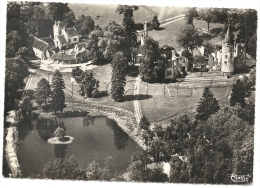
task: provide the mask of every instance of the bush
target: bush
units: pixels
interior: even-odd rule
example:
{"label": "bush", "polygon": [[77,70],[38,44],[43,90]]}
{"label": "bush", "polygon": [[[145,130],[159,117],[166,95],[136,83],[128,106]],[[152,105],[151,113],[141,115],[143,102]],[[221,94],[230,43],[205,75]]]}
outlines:
{"label": "bush", "polygon": [[43,104],[42,106],[42,110],[45,112],[49,112],[50,110],[50,104],[45,104],[47,105]]}
{"label": "bush", "polygon": [[99,90],[98,89],[94,89],[92,92],[92,98],[96,98],[99,97]]}

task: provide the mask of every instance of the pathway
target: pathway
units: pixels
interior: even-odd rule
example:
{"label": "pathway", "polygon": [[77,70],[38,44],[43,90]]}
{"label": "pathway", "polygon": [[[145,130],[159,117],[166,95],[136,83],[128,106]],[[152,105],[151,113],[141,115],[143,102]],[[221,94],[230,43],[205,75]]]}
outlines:
{"label": "pathway", "polygon": [[140,121],[142,116],[142,113],[139,101],[139,97],[138,94],[139,96],[140,86],[140,78],[139,75],[136,79],[135,85],[134,96],[135,96],[134,101],[134,102],[135,115],[136,119],[138,125]]}
{"label": "pathway", "polygon": [[167,21],[166,23],[160,24],[160,27],[165,26],[167,25],[175,22],[181,20],[185,18],[185,13],[184,15],[180,16],[182,17],[178,16],[175,18],[176,17],[171,18],[170,17],[171,21]]}

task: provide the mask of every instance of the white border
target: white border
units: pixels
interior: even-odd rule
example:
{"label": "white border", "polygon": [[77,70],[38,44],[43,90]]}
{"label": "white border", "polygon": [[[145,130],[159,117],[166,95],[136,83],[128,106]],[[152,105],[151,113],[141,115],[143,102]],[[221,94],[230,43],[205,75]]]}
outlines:
{"label": "white border", "polygon": [[[27,188],[32,187],[46,188],[47,187],[76,187],[74,186],[83,187],[98,187],[109,186],[117,188],[124,187],[129,188],[133,186],[138,187],[149,186],[149,188],[168,187],[178,186],[191,187],[201,187],[216,186],[227,187],[224,185],[210,185],[176,184],[167,184],[137,183],[105,182],[107,183],[101,182],[77,181],[39,180],[19,179],[13,180],[15,179],[2,178],[2,171],[3,131],[2,127],[3,123],[4,91],[5,59],[5,38],[6,16],[6,1],[0,1],[1,26],[0,49],[0,59],[1,57],[0,66],[0,92],[1,90],[0,119],[1,124],[0,133],[0,154],[1,158],[0,181],[0,187],[21,187],[26,186]],[[258,34],[257,32],[258,39],[257,43],[258,47],[257,54],[258,60],[259,58],[260,35],[259,28],[259,20],[260,0],[210,0],[206,1],[198,0],[156,0],[158,1],[152,0],[134,0],[128,1],[124,0],[94,0],[78,1],[68,0],[62,2],[79,3],[88,3],[95,4],[93,3],[104,4],[124,4],[165,6],[188,7],[214,7],[237,8],[252,8],[258,10]],[[260,163],[260,154],[259,156],[260,142],[260,123],[259,125],[260,120],[258,115],[259,113],[259,89],[260,81],[259,76],[257,76],[256,109],[255,139],[255,143],[254,148],[255,148],[254,161],[254,183],[249,187],[260,187],[260,176],[259,172],[260,168],[259,161]],[[228,185],[228,187],[238,187],[235,185]],[[60,2],[62,1],[53,0],[52,2]],[[48,0],[40,0],[43,2],[48,2]],[[260,70],[257,70],[257,74],[260,75],[259,72]]]}

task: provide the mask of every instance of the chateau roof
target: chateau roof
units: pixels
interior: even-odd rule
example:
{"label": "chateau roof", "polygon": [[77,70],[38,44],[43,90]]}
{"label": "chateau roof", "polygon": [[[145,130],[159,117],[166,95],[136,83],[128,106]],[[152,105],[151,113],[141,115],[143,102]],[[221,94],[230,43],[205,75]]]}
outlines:
{"label": "chateau roof", "polygon": [[233,40],[231,38],[230,29],[228,28],[225,38],[225,43],[227,44],[231,44],[231,40]]}
{"label": "chateau roof", "polygon": [[67,43],[67,42],[64,35],[58,35],[57,37],[60,43],[62,44]]}
{"label": "chateau roof", "polygon": [[40,39],[46,42],[51,45],[54,45],[54,42],[52,38],[50,37],[45,37]]}
{"label": "chateau roof", "polygon": [[62,53],[56,53],[51,56],[52,59],[64,61],[69,60],[75,60],[75,59],[74,55],[69,55]]}
{"label": "chateau roof", "polygon": [[69,36],[78,36],[79,35],[76,29],[74,28],[68,28],[67,27],[66,32]]}
{"label": "chateau roof", "polygon": [[33,47],[39,50],[44,52],[52,48],[53,46],[43,40],[36,37],[32,35],[31,35],[33,38],[33,42],[32,47]]}

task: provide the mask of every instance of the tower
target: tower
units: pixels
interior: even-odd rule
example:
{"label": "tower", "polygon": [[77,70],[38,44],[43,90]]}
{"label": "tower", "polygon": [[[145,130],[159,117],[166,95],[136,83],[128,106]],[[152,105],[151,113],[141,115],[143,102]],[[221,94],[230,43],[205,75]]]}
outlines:
{"label": "tower", "polygon": [[225,38],[225,40],[222,45],[222,55],[221,70],[223,74],[223,75],[227,75],[231,76],[234,72],[234,52],[233,43],[233,39],[230,33],[230,29],[228,28]]}
{"label": "tower", "polygon": [[141,39],[140,37],[141,41],[141,46],[145,45],[144,44],[144,40],[147,35],[148,37],[147,23],[147,21],[145,21],[144,24],[144,29],[142,33],[141,34]]}
{"label": "tower", "polygon": [[245,68],[246,66],[246,50],[245,43],[243,38],[243,34],[240,32],[239,32],[235,41],[234,46],[234,70],[237,71]]}

